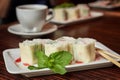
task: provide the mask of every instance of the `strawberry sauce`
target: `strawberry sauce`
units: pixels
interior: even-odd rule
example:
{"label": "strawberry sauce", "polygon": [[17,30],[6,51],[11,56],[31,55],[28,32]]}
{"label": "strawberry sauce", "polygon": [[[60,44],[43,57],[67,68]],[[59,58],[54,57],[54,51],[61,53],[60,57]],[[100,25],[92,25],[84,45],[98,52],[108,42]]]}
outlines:
{"label": "strawberry sauce", "polygon": [[84,62],[80,61],[75,61],[76,64],[82,64]]}
{"label": "strawberry sauce", "polygon": [[31,65],[27,63],[23,63],[24,66],[29,66]]}
{"label": "strawberry sauce", "polygon": [[[21,58],[20,57],[16,59],[15,62],[16,63],[20,63],[21,62]],[[24,66],[29,66],[31,65],[27,63],[23,63]]]}
{"label": "strawberry sauce", "polygon": [[16,63],[20,63],[21,62],[21,58],[20,57],[15,60]]}

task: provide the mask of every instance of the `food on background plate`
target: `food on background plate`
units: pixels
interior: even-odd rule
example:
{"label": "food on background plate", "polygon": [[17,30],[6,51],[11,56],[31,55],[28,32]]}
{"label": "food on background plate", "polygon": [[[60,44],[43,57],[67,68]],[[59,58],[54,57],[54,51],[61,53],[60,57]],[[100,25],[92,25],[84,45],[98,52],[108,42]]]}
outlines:
{"label": "food on background plate", "polygon": [[67,19],[66,15],[67,15],[64,9],[62,8],[57,8],[59,9],[54,9],[54,19],[60,21],[68,20]]}
{"label": "food on background plate", "polygon": [[68,8],[76,6],[72,3],[64,2],[66,3],[63,3],[59,5],[58,5],[54,8]]}
{"label": "food on background plate", "polygon": [[[24,64],[29,64],[29,66],[28,68],[32,70],[37,69],[45,68],[49,68],[55,72],[56,73],[62,74],[66,73],[65,66],[70,64],[74,64],[76,62],[88,63],[94,61],[95,59],[95,54],[96,56],[95,49],[95,40],[90,38],[80,38],[76,39],[72,37],[62,37],[55,40],[47,39],[39,39],[27,40],[20,43],[19,42],[21,62]],[[33,66],[36,64],[38,64],[38,66]]]}
{"label": "food on background plate", "polygon": [[77,6],[67,3],[66,5],[65,2],[63,6],[63,4],[59,5],[54,8],[54,18],[52,19],[59,21],[69,21],[76,20],[80,18],[86,18],[91,16],[90,13],[90,9],[87,4],[81,4],[75,5]]}
{"label": "food on background plate", "polygon": [[79,17],[79,15],[76,8],[74,7],[70,7],[72,8],[67,8],[65,9],[66,13],[67,20],[77,20]]}
{"label": "food on background plate", "polygon": [[95,6],[100,6],[104,7],[108,6],[115,7],[119,7],[120,5],[120,0],[101,0],[99,1],[94,2],[89,4]]}
{"label": "food on background plate", "polygon": [[78,12],[79,16],[79,18],[85,18],[91,16],[90,12],[90,8],[85,4],[78,4],[77,7]]}

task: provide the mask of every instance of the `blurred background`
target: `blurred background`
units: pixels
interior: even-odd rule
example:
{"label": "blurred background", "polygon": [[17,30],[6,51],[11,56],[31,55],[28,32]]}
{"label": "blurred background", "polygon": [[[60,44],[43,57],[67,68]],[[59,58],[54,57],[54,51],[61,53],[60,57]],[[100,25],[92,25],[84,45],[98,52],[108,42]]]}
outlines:
{"label": "blurred background", "polygon": [[0,23],[3,24],[11,22],[16,21],[16,14],[15,10],[16,6],[26,4],[44,4],[48,6],[50,8],[52,8],[56,6],[65,2],[67,2],[72,3],[76,5],[77,4],[82,4],[86,3],[87,4],[95,1],[97,0],[0,0]]}

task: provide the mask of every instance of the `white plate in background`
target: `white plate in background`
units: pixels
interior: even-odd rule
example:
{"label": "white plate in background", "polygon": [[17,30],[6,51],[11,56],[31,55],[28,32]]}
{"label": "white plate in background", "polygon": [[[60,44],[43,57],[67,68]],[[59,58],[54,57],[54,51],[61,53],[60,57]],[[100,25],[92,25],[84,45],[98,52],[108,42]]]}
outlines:
{"label": "white plate in background", "polygon": [[98,18],[104,15],[102,12],[99,12],[91,11],[90,15],[91,13],[91,16],[90,17],[84,18],[79,18],[76,20],[68,20],[64,21],[66,20],[62,21],[56,20],[53,18],[50,22],[56,23],[59,24],[68,24],[78,22],[89,20],[93,19]]}
{"label": "white plate in background", "polygon": [[[120,4],[115,6],[116,5],[105,5],[101,2],[103,1],[96,1],[98,2],[89,3],[89,6],[95,8],[99,8],[108,9],[112,9],[120,7]],[[106,1],[107,1],[108,0],[106,0]]]}
{"label": "white plate in background", "polygon": [[[30,70],[25,67],[22,66],[20,62],[20,64],[16,64],[15,61],[16,59],[20,57],[20,53],[19,48],[16,48],[12,49],[7,49],[3,51],[3,55],[5,63],[6,68],[9,73],[14,74],[21,74],[27,77],[39,76],[44,75],[54,74],[51,70],[47,68],[43,69],[35,70]],[[95,61],[85,64],[85,63],[78,64],[74,64],[66,66],[67,71],[69,72],[73,71],[77,71],[91,69],[106,67],[112,66],[112,63],[102,57],[99,57],[99,59]],[[106,46],[99,42],[98,43],[97,41],[95,46],[102,49],[106,50],[114,54],[118,55],[117,53],[106,47]],[[118,61],[120,61],[119,59]]]}

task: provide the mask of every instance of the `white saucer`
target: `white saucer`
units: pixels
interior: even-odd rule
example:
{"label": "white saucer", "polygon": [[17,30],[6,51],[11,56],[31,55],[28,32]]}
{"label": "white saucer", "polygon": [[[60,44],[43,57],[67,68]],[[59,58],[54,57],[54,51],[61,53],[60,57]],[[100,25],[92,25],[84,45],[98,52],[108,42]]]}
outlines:
{"label": "white saucer", "polygon": [[23,32],[23,29],[20,27],[23,25],[19,24],[16,24],[9,27],[8,28],[8,32],[13,33],[11,34],[19,35],[25,38],[31,38],[44,35],[51,33],[57,30],[57,26],[54,24],[49,23],[47,24],[46,24],[42,30],[43,31],[32,33]]}

